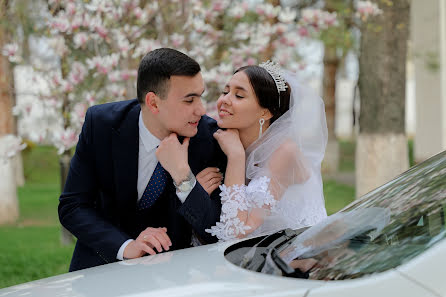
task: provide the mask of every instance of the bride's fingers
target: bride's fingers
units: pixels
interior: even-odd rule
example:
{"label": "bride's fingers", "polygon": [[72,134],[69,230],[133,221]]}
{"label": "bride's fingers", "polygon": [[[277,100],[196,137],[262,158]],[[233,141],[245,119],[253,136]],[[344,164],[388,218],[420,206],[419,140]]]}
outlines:
{"label": "bride's fingers", "polygon": [[218,177],[215,177],[211,179],[207,182],[207,187],[209,188],[215,186],[213,185],[217,185],[217,186],[221,184],[222,178],[221,176],[216,176]]}
{"label": "bride's fingers", "polygon": [[209,195],[215,190],[217,189],[220,184],[221,183],[217,183],[213,185],[208,188],[207,191]]}
{"label": "bride's fingers", "polygon": [[219,172],[219,168],[215,167],[208,167],[206,168],[200,172],[197,176],[204,177],[205,179],[208,175],[212,174],[215,174]]}
{"label": "bride's fingers", "polygon": [[214,178],[222,177],[222,173],[218,172],[210,172],[204,176],[203,175],[203,179],[208,181]]}

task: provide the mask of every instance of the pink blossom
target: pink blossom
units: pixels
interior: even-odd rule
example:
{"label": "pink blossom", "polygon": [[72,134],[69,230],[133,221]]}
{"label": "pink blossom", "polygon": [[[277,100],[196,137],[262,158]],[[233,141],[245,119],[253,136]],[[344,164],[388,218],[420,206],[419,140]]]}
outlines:
{"label": "pink blossom", "polygon": [[97,56],[94,57],[86,60],[87,65],[89,69],[96,69],[97,72],[101,74],[108,74],[112,69],[112,68],[116,67],[119,61],[119,54],[111,54],[111,55],[103,57]]}
{"label": "pink blossom", "polygon": [[72,66],[72,67],[70,74],[69,72],[68,79],[71,84],[76,85],[82,82],[85,78],[88,72],[88,71],[84,65],[82,63],[78,62],[74,62]]}
{"label": "pink blossom", "polygon": [[71,31],[74,31],[80,28],[83,24],[83,19],[81,15],[77,15],[71,22]]}
{"label": "pink blossom", "polygon": [[144,13],[144,12],[140,7],[136,7],[133,9],[133,13],[137,19],[141,19]]}
{"label": "pink blossom", "polygon": [[264,15],[265,13],[265,11],[263,7],[261,6],[257,6],[256,9],[256,13],[260,16]]}
{"label": "pink blossom", "polygon": [[10,62],[15,63],[22,61],[22,59],[20,55],[19,54],[19,47],[17,43],[11,43],[4,45],[4,46],[2,50],[2,54],[7,57]]}
{"label": "pink blossom", "polygon": [[173,33],[175,34],[172,34],[171,39],[172,45],[177,48],[181,46],[184,42],[185,41],[185,37],[184,36],[177,33]]}
{"label": "pink blossom", "polygon": [[68,3],[67,4],[65,10],[69,16],[74,16],[76,13],[76,5],[74,3],[70,2]]}
{"label": "pink blossom", "polygon": [[369,1],[358,1],[357,6],[357,13],[362,20],[365,21],[367,20],[369,16],[374,16],[378,15],[382,13],[382,11],[376,4]]}
{"label": "pink blossom", "polygon": [[115,83],[113,82],[118,82],[120,79],[120,72],[118,71],[113,71],[109,73],[108,72],[108,77],[109,81]]}
{"label": "pink blossom", "polygon": [[87,105],[84,103],[79,103],[75,105],[73,109],[74,113],[78,116],[76,117],[83,119],[85,116],[87,108]]}
{"label": "pink blossom", "polygon": [[2,135],[0,138],[0,161],[8,159],[14,157],[15,155],[26,147],[26,144],[22,141],[21,137],[10,134],[6,134],[8,135]]}
{"label": "pink blossom", "polygon": [[56,31],[64,33],[69,31],[71,27],[68,19],[66,15],[60,14],[55,18],[50,21],[49,26]]}
{"label": "pink blossom", "polygon": [[326,11],[324,11],[317,9],[304,9],[302,12],[301,26],[302,25],[306,27],[311,27],[314,31],[319,32],[320,30],[324,30],[331,26],[334,26],[338,24],[337,20],[337,16],[336,12],[331,13]]}
{"label": "pink blossom", "polygon": [[218,119],[218,111],[216,103],[216,101],[212,101],[214,102],[208,102],[205,106],[206,111],[206,115],[207,115],[212,118],[216,120]]}
{"label": "pink blossom", "polygon": [[213,5],[212,10],[216,12],[220,12],[224,10],[225,9],[225,5],[224,1],[218,0],[216,1],[214,1]]}
{"label": "pink blossom", "polygon": [[62,81],[61,87],[61,91],[65,93],[69,93],[73,91],[74,90],[74,86],[71,82],[67,81]]}
{"label": "pink blossom", "polygon": [[249,58],[248,58],[246,62],[248,66],[249,65],[253,65],[257,64],[257,63],[256,59],[255,59],[251,57]]}
{"label": "pink blossom", "polygon": [[125,81],[126,80],[130,80],[128,79],[133,78],[137,76],[137,70],[123,70],[122,72],[121,70],[120,76],[121,74],[121,79]]}
{"label": "pink blossom", "polygon": [[61,85],[62,83],[62,79],[59,73],[54,73],[51,75],[51,79],[50,82],[56,87]]}
{"label": "pink blossom", "polygon": [[304,37],[308,37],[309,35],[308,29],[305,27],[299,27],[298,32],[300,36]]}
{"label": "pink blossom", "polygon": [[95,30],[98,34],[100,36],[103,38],[106,38],[108,33],[107,29],[105,27],[101,26],[97,26],[96,25]]}
{"label": "pink blossom", "polygon": [[75,130],[71,128],[67,128],[54,135],[54,137],[53,141],[55,145],[58,149],[58,153],[61,154],[65,151],[70,149],[75,146],[78,140],[78,134]]}
{"label": "pink blossom", "polygon": [[286,23],[290,23],[294,21],[296,17],[297,14],[295,10],[292,10],[288,7],[287,7],[281,11],[280,12],[278,16],[278,18],[281,22]]}
{"label": "pink blossom", "polygon": [[86,92],[84,95],[85,100],[88,104],[90,106],[94,105],[96,101],[96,97],[94,93],[90,92]]}
{"label": "pink blossom", "polygon": [[81,32],[74,35],[73,40],[76,49],[77,48],[84,47],[88,40],[88,36],[87,33],[83,32]]}
{"label": "pink blossom", "polygon": [[287,25],[280,23],[279,23],[275,26],[276,32],[276,33],[280,35],[286,32],[287,30]]}

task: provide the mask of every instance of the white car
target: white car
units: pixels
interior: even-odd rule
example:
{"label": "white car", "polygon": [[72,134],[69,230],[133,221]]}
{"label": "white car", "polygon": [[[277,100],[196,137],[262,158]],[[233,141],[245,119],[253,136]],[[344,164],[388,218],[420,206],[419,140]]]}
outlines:
{"label": "white car", "polygon": [[[412,168],[395,179],[355,201],[336,215],[342,219],[353,213],[362,213],[364,209],[370,216],[370,210],[378,210],[377,216],[367,217],[367,227],[352,232],[349,224],[338,224],[333,215],[323,224],[299,230],[284,230],[268,235],[248,239],[190,248],[96,267],[18,285],[0,290],[0,296],[211,296],[282,296],[323,297],[350,296],[355,297],[382,296],[431,297],[446,296],[446,232],[445,221],[446,199],[446,151]],[[290,251],[305,234],[315,235],[305,238],[313,243],[313,253],[303,253],[296,249],[298,257],[291,261],[283,259],[284,251]],[[365,224],[354,221],[344,220],[356,226]],[[320,238],[320,230],[328,231]]]}

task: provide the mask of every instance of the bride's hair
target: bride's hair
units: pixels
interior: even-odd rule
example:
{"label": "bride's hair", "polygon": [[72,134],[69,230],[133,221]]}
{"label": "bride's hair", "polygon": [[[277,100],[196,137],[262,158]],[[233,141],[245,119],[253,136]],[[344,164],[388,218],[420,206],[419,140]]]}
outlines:
{"label": "bride's hair", "polygon": [[273,116],[270,120],[270,125],[289,109],[291,87],[287,83],[288,87],[285,91],[280,91],[280,98],[273,78],[264,68],[252,65],[253,66],[244,66],[236,70],[234,74],[238,72],[244,72],[247,76],[258,100],[259,105],[264,108],[267,108],[271,112]]}

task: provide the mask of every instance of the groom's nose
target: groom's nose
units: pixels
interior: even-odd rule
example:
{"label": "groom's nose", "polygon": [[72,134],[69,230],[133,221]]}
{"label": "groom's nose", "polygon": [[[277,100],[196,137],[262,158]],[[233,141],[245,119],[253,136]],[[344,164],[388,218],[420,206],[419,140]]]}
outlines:
{"label": "groom's nose", "polygon": [[201,116],[203,116],[206,112],[206,110],[203,104],[200,99],[195,110],[195,114]]}

